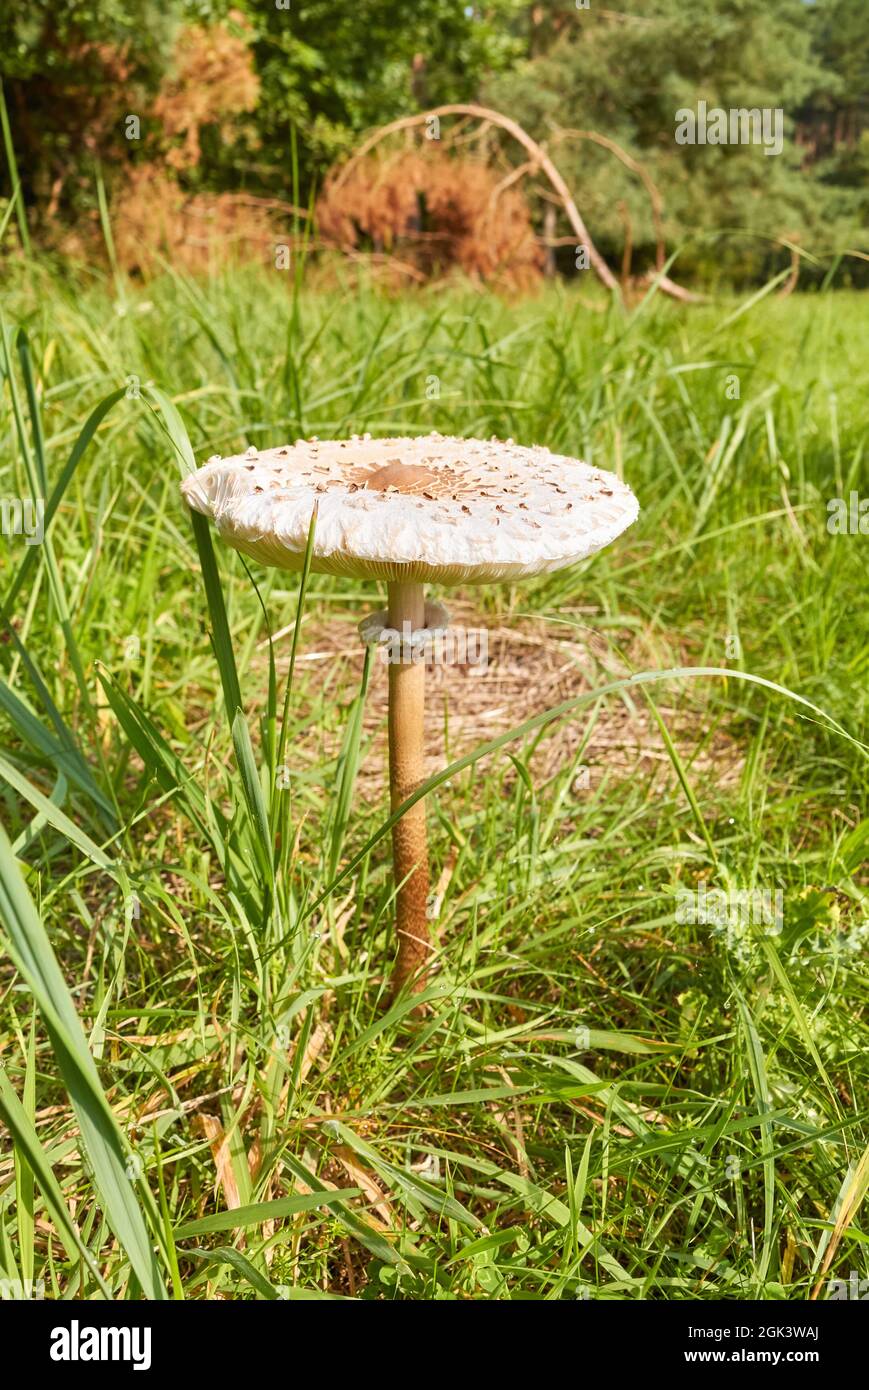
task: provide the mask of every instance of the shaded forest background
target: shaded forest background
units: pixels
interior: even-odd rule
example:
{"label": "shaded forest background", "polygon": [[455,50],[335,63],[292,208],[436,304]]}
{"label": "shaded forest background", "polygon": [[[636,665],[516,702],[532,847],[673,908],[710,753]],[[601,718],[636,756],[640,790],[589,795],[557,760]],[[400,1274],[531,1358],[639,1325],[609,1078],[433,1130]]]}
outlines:
{"label": "shaded forest background", "polygon": [[[399,254],[404,233],[429,243],[408,258],[408,274],[429,275],[453,261],[484,279],[506,266],[515,276],[574,269],[574,237],[526,153],[499,130],[459,125],[446,144],[405,136],[357,172],[352,206],[322,203],[328,171],[354,150],[366,133],[385,123],[450,102],[480,102],[517,120],[557,163],[601,252],[611,264],[640,271],[655,264],[656,232],[647,183],[661,194],[663,232],[682,278],[749,283],[787,265],[793,245],[804,251],[801,284],[834,273],[839,284],[867,283],[869,203],[869,7],[861,0],[636,0],[625,10],[558,0],[546,5],[504,0],[473,6],[427,0],[409,6],[386,0],[277,0],[273,3],[160,0],[72,0],[61,7],[43,0],[6,0],[0,15],[0,70],[26,225],[18,234],[83,261],[103,253],[107,219],[122,264],[145,274],[167,257],[194,269],[221,254],[274,255],[275,241],[321,225],[344,250]],[[758,146],[677,146],[674,113],[701,100],[711,107],[782,107],[785,121],[785,152],[768,158]],[[584,135],[589,130],[615,143],[646,178]],[[0,179],[0,201],[13,191],[7,151]],[[498,196],[498,218],[484,218]]]}

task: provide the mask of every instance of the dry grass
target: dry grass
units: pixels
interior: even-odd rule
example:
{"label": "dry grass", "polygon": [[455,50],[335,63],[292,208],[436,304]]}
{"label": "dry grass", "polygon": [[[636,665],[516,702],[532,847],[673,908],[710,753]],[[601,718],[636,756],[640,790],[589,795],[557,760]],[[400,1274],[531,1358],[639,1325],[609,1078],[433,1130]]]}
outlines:
{"label": "dry grass", "polygon": [[[589,615],[577,610],[566,629],[536,618],[496,619],[481,615],[472,602],[449,600],[453,625],[471,631],[486,628],[489,658],[485,667],[459,663],[428,666],[427,680],[426,774],[435,774],[445,763],[445,721],[448,732],[450,757],[458,757],[537,714],[639,669],[629,643],[623,660],[589,623]],[[609,701],[598,712],[583,753],[578,790],[593,790],[604,778],[653,777],[669,788],[676,784],[672,761],[650,710],[631,701]],[[318,689],[330,685],[337,704],[347,704],[359,690],[363,659],[354,616],[324,618],[313,615],[305,625],[297,661],[298,674]],[[736,741],[719,729],[703,742],[704,711],[695,707],[660,703],[659,710],[680,752],[706,784],[732,789],[738,781],[745,759]],[[364,743],[369,748],[359,767],[357,791],[363,801],[376,805],[385,794],[387,683],[385,662],[374,659],[363,724]],[[576,760],[587,734],[589,715],[556,723],[530,756],[534,779],[545,782]],[[306,752],[312,763],[337,756],[343,730],[317,731]],[[289,634],[277,646],[279,672],[288,660]],[[505,785],[511,785],[515,774],[508,770]],[[266,648],[259,649],[265,663]]]}

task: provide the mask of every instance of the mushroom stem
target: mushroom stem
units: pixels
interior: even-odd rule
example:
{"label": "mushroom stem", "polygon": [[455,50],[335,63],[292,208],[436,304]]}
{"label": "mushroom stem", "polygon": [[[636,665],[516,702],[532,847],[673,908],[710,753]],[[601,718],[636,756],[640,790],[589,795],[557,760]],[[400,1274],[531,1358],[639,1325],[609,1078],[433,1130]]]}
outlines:
{"label": "mushroom stem", "polygon": [[[393,811],[424,781],[424,710],[425,666],[422,660],[413,661],[407,637],[425,626],[424,586],[417,582],[393,582],[388,585],[388,624],[400,637],[389,666],[389,750],[391,807]],[[397,885],[396,923],[399,945],[391,990],[395,997],[412,979],[415,992],[425,987],[424,965],[431,950],[427,913],[429,885],[425,801],[418,801],[392,828],[394,874]]]}

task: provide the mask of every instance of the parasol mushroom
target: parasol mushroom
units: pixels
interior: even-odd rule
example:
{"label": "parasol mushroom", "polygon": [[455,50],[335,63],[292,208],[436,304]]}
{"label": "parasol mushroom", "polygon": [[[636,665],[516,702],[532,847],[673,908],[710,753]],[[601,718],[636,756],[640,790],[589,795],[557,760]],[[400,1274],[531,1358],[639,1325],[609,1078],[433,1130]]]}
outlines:
{"label": "parasol mushroom", "polygon": [[[542,447],[439,436],[375,439],[367,435],[337,441],[301,440],[292,445],[224,459],[214,457],[181,484],[188,505],[212,519],[220,535],[236,549],[264,564],[290,570],[302,569],[314,505],[318,507],[311,568],[319,572],[386,582],[389,608],[360,625],[364,640],[378,640],[386,626],[402,639],[389,666],[389,752],[391,805],[395,811],[424,781],[424,666],[419,647],[432,628],[442,628],[448,618],[441,605],[425,604],[424,584],[482,584],[549,572],[576,563],[607,545],[638,517],[638,504],[630,489],[616,476]],[[422,988],[431,945],[427,914],[429,883],[424,801],[419,799],[393,826],[398,952],[392,991]]]}

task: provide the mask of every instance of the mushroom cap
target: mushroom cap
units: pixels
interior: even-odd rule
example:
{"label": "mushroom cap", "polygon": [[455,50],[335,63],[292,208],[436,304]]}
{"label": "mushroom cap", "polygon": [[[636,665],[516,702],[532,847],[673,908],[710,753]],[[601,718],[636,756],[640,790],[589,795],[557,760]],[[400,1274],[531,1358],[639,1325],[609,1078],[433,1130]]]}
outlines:
{"label": "mushroom cap", "polygon": [[630,488],[614,475],[540,446],[522,447],[508,441],[451,438],[433,434],[424,437],[372,439],[368,435],[335,441],[301,440],[295,444],[223,459],[216,456],[184,480],[181,488],[190,506],[213,520],[219,533],[230,545],[264,564],[291,570],[302,569],[314,504],[318,506],[311,568],[319,572],[392,581],[434,582],[446,585],[493,582],[552,571],[576,563],[607,545],[635,520],[640,508]]}

